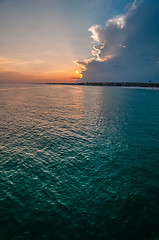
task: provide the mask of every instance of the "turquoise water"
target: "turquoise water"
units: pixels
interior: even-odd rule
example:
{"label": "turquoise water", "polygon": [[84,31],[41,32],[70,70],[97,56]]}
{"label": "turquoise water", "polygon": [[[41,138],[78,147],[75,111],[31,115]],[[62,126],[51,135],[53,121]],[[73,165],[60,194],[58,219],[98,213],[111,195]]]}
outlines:
{"label": "turquoise water", "polygon": [[158,239],[159,235],[159,91],[147,89],[134,89],[111,87],[43,85],[0,85],[0,156],[1,160],[0,165],[0,240],[20,239],[83,240],[131,240]]}

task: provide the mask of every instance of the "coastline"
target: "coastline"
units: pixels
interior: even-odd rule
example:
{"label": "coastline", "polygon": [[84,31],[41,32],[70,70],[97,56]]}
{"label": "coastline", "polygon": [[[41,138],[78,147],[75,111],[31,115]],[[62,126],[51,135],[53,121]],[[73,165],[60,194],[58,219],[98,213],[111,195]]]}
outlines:
{"label": "coastline", "polygon": [[43,83],[45,84],[49,84],[53,85],[51,84],[58,85],[75,85],[80,86],[78,85],[83,86],[104,86],[125,87],[130,88],[128,87],[139,88],[149,88],[153,89],[155,88],[159,88],[159,83],[155,83],[149,82],[150,83],[138,82],[105,82],[93,83],[89,82],[91,83],[85,82],[87,83]]}

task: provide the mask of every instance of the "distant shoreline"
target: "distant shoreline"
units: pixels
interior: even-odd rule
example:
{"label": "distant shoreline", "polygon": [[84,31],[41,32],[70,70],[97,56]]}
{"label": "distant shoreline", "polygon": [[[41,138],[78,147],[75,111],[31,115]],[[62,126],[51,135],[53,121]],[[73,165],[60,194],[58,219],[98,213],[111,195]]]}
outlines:
{"label": "distant shoreline", "polygon": [[58,85],[69,85],[86,86],[111,86],[128,87],[138,87],[155,88],[159,88],[159,83],[155,83],[149,82],[149,83],[133,82],[111,82],[99,83],[101,82],[97,83],[91,83],[85,82],[87,83],[45,83],[43,84]]}

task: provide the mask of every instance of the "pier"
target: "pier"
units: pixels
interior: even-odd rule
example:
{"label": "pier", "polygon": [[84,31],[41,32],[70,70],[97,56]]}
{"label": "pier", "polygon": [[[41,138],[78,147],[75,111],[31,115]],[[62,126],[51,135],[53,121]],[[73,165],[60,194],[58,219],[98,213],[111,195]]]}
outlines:
{"label": "pier", "polygon": [[77,83],[45,83],[48,84],[67,85],[76,85],[93,86],[113,86],[130,87],[142,87],[155,88],[159,88],[159,83],[155,83],[149,82],[146,83],[142,82],[85,82],[79,83],[75,82]]}

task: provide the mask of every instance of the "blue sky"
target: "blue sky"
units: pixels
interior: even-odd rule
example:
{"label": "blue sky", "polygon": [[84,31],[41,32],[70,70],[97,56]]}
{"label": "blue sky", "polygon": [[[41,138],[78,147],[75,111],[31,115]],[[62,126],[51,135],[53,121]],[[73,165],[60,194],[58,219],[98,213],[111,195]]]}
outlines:
{"label": "blue sky", "polygon": [[[121,75],[121,78],[125,78],[131,71],[131,67],[138,69],[140,65],[144,72],[146,67],[141,60],[141,55],[146,51],[146,57],[155,58],[158,63],[158,18],[155,10],[158,14],[158,2],[155,0],[136,1],[120,0],[84,0],[79,1],[67,0],[7,0],[0,0],[0,82],[66,82],[70,82],[80,78],[80,81],[113,81],[120,80],[116,75]],[[157,69],[158,65],[154,67],[153,61],[149,61],[149,75],[153,75],[154,81],[156,81],[158,74]],[[123,29],[117,29],[114,20],[121,16],[124,16],[125,20]],[[136,58],[140,54],[140,63],[136,67],[134,63],[137,60],[132,61],[132,53],[129,46],[131,45],[137,50],[133,51]],[[127,61],[131,63],[124,66],[124,59],[131,55]],[[99,33],[100,41],[96,42],[95,35]],[[129,70],[124,75],[122,70],[126,67]],[[147,51],[146,46],[149,50],[150,44],[153,52]],[[152,29],[147,33],[148,24]],[[145,49],[141,52],[140,48],[141,44]],[[100,51],[100,59],[96,53]],[[139,81],[136,75],[134,81]],[[143,76],[140,72],[140,81]],[[117,31],[112,32],[113,27]],[[132,34],[130,28],[134,29]],[[156,45],[155,49],[151,46]],[[123,65],[118,64],[122,61]],[[149,19],[145,17],[150,15]],[[136,36],[140,35],[140,39]],[[83,66],[78,63],[83,63]],[[107,44],[109,42],[114,44]]]}

